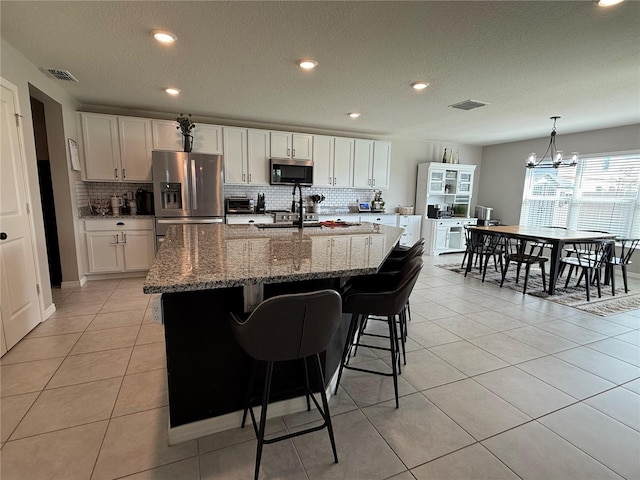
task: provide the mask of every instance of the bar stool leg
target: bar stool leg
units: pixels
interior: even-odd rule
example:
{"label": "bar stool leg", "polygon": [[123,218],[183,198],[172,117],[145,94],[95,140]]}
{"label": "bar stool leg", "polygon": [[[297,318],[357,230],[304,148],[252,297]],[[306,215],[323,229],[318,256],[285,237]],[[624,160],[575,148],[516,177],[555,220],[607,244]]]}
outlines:
{"label": "bar stool leg", "polygon": [[338,375],[334,392],[334,395],[337,395],[339,385],[344,368],[345,363],[350,353],[355,334],[359,319],[359,314],[352,314],[349,328],[343,351],[342,358],[340,363]]}
{"label": "bar stool leg", "polygon": [[267,414],[267,409],[270,391],[274,362],[267,362],[267,365],[263,395],[260,422],[258,433],[258,442],[256,454],[254,480],[258,480],[262,452],[263,448]]}
{"label": "bar stool leg", "polygon": [[252,365],[248,387],[245,401],[245,405],[241,424],[241,428],[244,428],[245,426],[247,415],[250,407],[251,395],[253,390],[253,386],[255,381],[256,371],[256,360],[252,360]]}
{"label": "bar stool leg", "polygon": [[305,374],[305,383],[306,387],[305,394],[307,406],[307,411],[310,411],[310,398],[309,394],[310,388],[309,381],[308,368],[307,361],[306,357],[304,358],[303,358]]}
{"label": "bar stool leg", "polygon": [[321,366],[319,354],[316,354],[314,357],[318,377],[320,380],[320,389],[321,397],[323,405],[323,416],[326,423],[333,452],[334,458],[335,463],[338,463],[337,451],[336,448],[334,435],[331,418],[329,411],[328,403],[324,386],[324,377]]}
{"label": "bar stool leg", "polygon": [[389,331],[392,366],[393,377],[396,408],[399,408],[398,389],[398,382],[397,378],[398,372],[398,361],[396,347],[397,349],[397,337],[395,333],[395,320],[393,316],[388,316],[388,323]]}

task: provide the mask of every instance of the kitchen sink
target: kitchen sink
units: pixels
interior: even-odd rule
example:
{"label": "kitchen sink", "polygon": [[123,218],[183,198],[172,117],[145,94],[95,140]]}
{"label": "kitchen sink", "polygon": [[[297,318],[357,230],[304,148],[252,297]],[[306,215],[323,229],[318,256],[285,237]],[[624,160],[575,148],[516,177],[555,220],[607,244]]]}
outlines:
{"label": "kitchen sink", "polygon": [[[258,228],[264,229],[273,228],[290,228],[288,229],[298,228],[298,225],[289,223],[274,223],[266,224],[254,224]],[[322,227],[321,223],[317,222],[309,222],[303,224],[303,228],[312,227]]]}

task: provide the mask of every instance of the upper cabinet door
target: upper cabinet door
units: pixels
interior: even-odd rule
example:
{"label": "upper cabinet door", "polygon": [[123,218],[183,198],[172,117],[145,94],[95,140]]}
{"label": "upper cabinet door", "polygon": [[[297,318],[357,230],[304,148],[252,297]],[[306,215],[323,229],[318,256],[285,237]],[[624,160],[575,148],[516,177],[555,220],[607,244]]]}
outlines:
{"label": "upper cabinet door", "polygon": [[192,131],[193,140],[192,147],[192,151],[195,153],[218,154],[222,154],[223,150],[222,135],[222,126],[197,123],[195,127]]}
{"label": "upper cabinet door", "polygon": [[177,122],[164,120],[152,120],[153,140],[153,150],[183,151],[183,138],[178,126]]}
{"label": "upper cabinet door", "polygon": [[373,141],[369,140],[355,139],[354,163],[353,186],[363,188],[372,188],[371,166],[373,159]]}
{"label": "upper cabinet door", "polygon": [[[334,139],[333,184],[336,187],[350,187],[353,182],[354,139],[337,137]],[[314,165],[315,163],[315,156],[314,158]]]}
{"label": "upper cabinet door", "polygon": [[291,158],[291,134],[286,132],[270,131],[270,156],[276,158]]}
{"label": "upper cabinet door", "polygon": [[151,124],[151,120],[142,118],[130,117],[118,117],[118,123],[120,144],[121,162],[122,169],[120,179],[124,181],[137,181],[152,182],[151,163],[152,141]]}
{"label": "upper cabinet door", "polygon": [[312,159],[313,145],[313,135],[301,134],[292,134],[292,158],[298,159],[302,159],[307,160]]}
{"label": "upper cabinet door", "polygon": [[313,160],[314,164],[313,171],[313,185],[329,187],[333,186],[334,176],[333,172],[334,156],[333,145],[334,147],[334,137],[316,135],[314,138],[313,147]]}
{"label": "upper cabinet door", "polygon": [[372,186],[375,188],[389,188],[390,163],[390,150],[391,144],[388,142],[374,141],[372,178]]}
{"label": "upper cabinet door", "polygon": [[225,184],[247,184],[247,178],[246,165],[247,163],[247,150],[246,146],[247,130],[242,128],[228,127],[223,128],[224,146],[224,180]]}
{"label": "upper cabinet door", "polygon": [[81,118],[84,149],[86,180],[98,180],[115,181],[120,180],[120,151],[118,131],[117,117],[112,115],[82,113]]}
{"label": "upper cabinet door", "polygon": [[269,185],[270,175],[269,157],[270,149],[270,138],[269,131],[265,130],[249,129],[247,132],[248,158],[247,160],[249,177],[248,178],[249,183],[253,185]]}

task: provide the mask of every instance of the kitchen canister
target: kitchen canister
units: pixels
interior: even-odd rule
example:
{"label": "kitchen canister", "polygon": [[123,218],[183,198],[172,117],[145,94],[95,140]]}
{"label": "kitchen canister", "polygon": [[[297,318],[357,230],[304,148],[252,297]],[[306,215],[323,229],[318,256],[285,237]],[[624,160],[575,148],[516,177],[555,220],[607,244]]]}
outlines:
{"label": "kitchen canister", "polygon": [[398,213],[401,215],[413,215],[414,213],[414,206],[398,206]]}

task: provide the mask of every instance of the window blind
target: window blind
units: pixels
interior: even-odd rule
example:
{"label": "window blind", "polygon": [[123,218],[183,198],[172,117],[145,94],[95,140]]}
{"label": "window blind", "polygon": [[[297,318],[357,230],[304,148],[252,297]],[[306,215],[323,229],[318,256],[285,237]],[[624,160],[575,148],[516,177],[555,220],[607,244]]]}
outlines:
{"label": "window blind", "polygon": [[582,158],[575,168],[540,168],[528,169],[526,173],[521,212],[520,224],[531,226],[556,226],[579,230],[605,231],[624,237],[640,237],[640,153],[619,155],[604,155]]}

